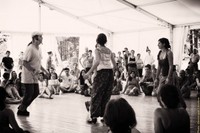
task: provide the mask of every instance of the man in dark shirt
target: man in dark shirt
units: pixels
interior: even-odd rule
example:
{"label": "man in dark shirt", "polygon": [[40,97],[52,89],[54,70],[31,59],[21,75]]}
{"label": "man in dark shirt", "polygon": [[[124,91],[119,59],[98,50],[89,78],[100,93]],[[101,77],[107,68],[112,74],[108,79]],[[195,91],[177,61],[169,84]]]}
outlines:
{"label": "man in dark shirt", "polygon": [[10,73],[12,70],[14,65],[13,60],[10,56],[10,51],[6,51],[6,55],[7,56],[3,57],[2,61],[2,65],[4,69],[5,74],[6,73]]}

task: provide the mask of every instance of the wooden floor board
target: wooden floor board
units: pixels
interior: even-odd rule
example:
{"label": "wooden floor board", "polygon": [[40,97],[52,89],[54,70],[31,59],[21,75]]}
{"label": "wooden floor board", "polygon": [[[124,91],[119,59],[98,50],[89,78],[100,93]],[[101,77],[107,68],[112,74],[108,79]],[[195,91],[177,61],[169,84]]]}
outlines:
{"label": "wooden floor board", "polygon": [[[55,95],[53,100],[47,99],[37,98],[31,105],[28,109],[30,112],[30,117],[15,116],[18,122],[21,127],[28,130],[32,133],[106,133],[107,127],[98,120],[98,123],[94,125],[90,125],[86,123],[86,118],[89,116],[85,108],[84,102],[91,99],[89,97],[85,97],[81,95],[75,94],[65,94],[61,95]],[[112,98],[120,97],[124,97],[130,104],[134,109],[136,113],[138,123],[136,127],[141,133],[154,133],[153,126],[153,113],[156,108],[159,107],[156,97],[146,97],[142,95],[135,97],[128,96],[124,95],[118,96],[112,96]],[[191,133],[197,133],[197,98],[193,98],[186,100],[187,110],[190,115],[191,123]],[[18,105],[10,105],[10,107],[16,114]]]}

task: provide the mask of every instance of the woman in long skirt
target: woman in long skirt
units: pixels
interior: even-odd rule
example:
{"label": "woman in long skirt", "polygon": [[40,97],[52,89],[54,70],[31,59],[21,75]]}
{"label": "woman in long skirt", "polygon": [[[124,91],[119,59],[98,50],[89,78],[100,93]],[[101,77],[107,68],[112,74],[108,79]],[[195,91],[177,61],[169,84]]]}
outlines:
{"label": "woman in long skirt", "polygon": [[90,117],[91,117],[88,121],[88,123],[96,123],[98,117],[103,117],[104,113],[105,107],[107,103],[110,99],[112,92],[114,79],[113,68],[116,68],[116,63],[111,50],[105,46],[106,42],[107,42],[107,38],[105,34],[101,33],[102,34],[99,34],[96,40],[97,44],[96,43],[95,56],[95,60],[93,65],[89,71],[85,74],[84,78],[88,78],[91,73],[95,70],[97,71],[93,83],[91,93],[90,113]]}

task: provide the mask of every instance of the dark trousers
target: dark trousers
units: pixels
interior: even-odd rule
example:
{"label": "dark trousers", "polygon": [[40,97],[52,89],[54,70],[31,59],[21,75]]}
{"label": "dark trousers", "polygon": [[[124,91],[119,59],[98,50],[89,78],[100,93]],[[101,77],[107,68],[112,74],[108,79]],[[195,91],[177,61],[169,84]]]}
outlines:
{"label": "dark trousers", "polygon": [[96,72],[98,73],[94,79],[93,86],[91,92],[91,110],[90,108],[91,114],[91,118],[98,117],[103,117],[105,109],[107,103],[110,99],[112,93],[114,78],[112,69],[104,69]]}
{"label": "dark trousers", "polygon": [[29,105],[30,107],[30,105],[37,96],[38,96],[39,92],[39,85],[35,83],[36,84],[24,84],[25,88],[25,92],[24,97],[20,106],[19,105],[19,110],[25,111],[26,110]]}

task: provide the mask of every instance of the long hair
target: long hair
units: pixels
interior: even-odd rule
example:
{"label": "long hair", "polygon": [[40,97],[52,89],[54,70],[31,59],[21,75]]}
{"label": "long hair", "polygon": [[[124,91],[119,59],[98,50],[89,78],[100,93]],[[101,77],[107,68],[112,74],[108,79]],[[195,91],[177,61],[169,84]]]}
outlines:
{"label": "long hair", "polygon": [[161,38],[157,41],[159,41],[163,44],[166,44],[163,46],[167,49],[171,48],[169,41],[167,38]]}

